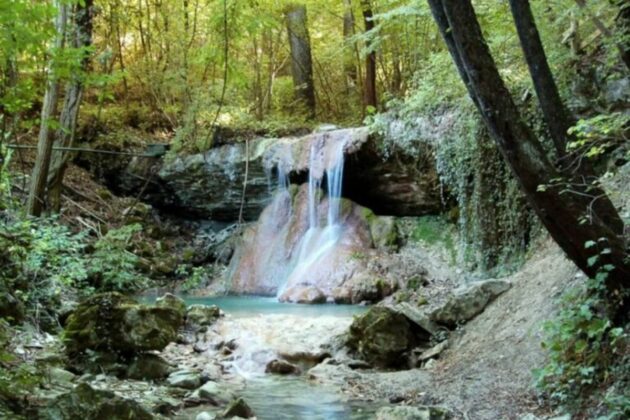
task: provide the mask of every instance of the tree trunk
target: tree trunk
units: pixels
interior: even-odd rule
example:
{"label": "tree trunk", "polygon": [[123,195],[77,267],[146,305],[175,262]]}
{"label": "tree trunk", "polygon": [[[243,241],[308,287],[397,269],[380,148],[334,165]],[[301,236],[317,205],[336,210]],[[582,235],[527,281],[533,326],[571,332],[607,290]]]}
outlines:
{"label": "tree trunk", "polygon": [[351,39],[355,33],[355,20],[352,8],[352,0],[344,0],[343,32],[344,42],[344,72],[346,76],[346,83],[349,91],[351,89],[356,85],[358,77],[354,51]]}
{"label": "tree trunk", "polygon": [[[460,62],[467,76],[470,91],[486,125],[517,179],[524,194],[547,230],[572,261],[589,276],[593,277],[608,264],[614,265],[606,280],[611,316],[619,315],[623,316],[628,302],[625,292],[630,288],[630,262],[626,261],[627,254],[623,238],[623,224],[617,214],[598,214],[593,206],[595,200],[610,201],[604,192],[596,188],[584,187],[572,180],[560,186],[553,184],[553,179],[564,179],[548,159],[541,144],[530,129],[525,125],[515,104],[499,73],[483,36],[470,0],[430,0],[431,7],[443,7],[433,13],[445,15],[449,26],[442,27],[443,22],[438,21],[442,34],[450,31],[455,48],[453,52],[460,58],[453,57],[456,62]],[[597,246],[585,246],[592,241]]]}
{"label": "tree trunk", "polygon": [[[89,65],[89,55],[86,49],[91,45],[92,31],[93,0],[84,0],[84,2],[76,5],[74,16],[73,47],[82,49],[83,55],[78,73],[74,75],[66,88],[64,103],[60,117],[60,126],[56,133],[54,146],[63,147],[71,147],[74,141],[78,116],[83,92],[83,81]],[[52,159],[48,175],[48,197],[51,210],[56,213],[60,212],[62,184],[69,153],[55,150],[52,154]]]}
{"label": "tree trunk", "polygon": [[[367,56],[365,65],[366,65],[364,89],[364,106],[376,108],[377,106],[376,77],[376,51],[370,51]],[[372,30],[374,26],[373,14],[369,0],[362,0],[362,11],[364,19],[365,31],[366,33]],[[369,51],[372,48],[371,43],[367,43],[366,47]]]}
{"label": "tree trunk", "polygon": [[[41,119],[36,160],[31,177],[31,182],[27,204],[27,214],[38,217],[40,216],[44,205],[46,184],[51,157],[52,148],[54,140],[49,126],[50,120],[55,112],[59,88],[58,83],[57,76],[53,67],[53,60],[49,61],[48,80],[41,113]],[[68,10],[68,6],[62,2],[57,2],[58,12],[56,22],[56,28],[55,51],[58,52],[64,47]]]}
{"label": "tree trunk", "polygon": [[510,5],[520,41],[539,102],[558,156],[561,159],[565,154],[568,137],[567,131],[574,124],[560,97],[557,86],[547,60],[543,45],[530,7],[529,0],[509,0]]}
{"label": "tree trunk", "polygon": [[307,23],[307,15],[306,6],[299,4],[290,4],[286,10],[286,20],[290,46],[292,62],[292,73],[296,98],[302,102],[306,107],[311,119],[315,117],[316,104],[313,77],[313,71],[310,40]]}

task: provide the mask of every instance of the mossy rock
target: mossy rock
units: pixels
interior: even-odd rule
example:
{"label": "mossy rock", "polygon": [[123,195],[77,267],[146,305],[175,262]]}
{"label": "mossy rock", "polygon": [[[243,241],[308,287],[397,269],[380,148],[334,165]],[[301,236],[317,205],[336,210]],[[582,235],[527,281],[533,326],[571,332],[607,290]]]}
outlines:
{"label": "mossy rock", "polygon": [[180,314],[183,319],[186,315],[187,305],[183,299],[170,293],[165,293],[164,295],[156,299],[155,305],[159,307],[169,308],[175,310]]}
{"label": "mossy rock", "polygon": [[221,310],[215,305],[208,306],[199,304],[189,306],[186,312],[186,322],[187,326],[191,327],[208,326],[213,324],[218,318],[222,316]]}
{"label": "mossy rock", "polygon": [[180,312],[172,308],[138,304],[134,300],[115,292],[96,295],[81,303],[68,319],[64,335],[64,344],[69,355],[75,355],[89,350],[111,352],[126,355],[135,354],[152,350],[161,350],[176,339],[178,330],[183,325],[183,319]]}
{"label": "mossy rock", "polygon": [[405,316],[386,307],[376,306],[369,309],[366,313],[355,318],[350,327],[347,345],[366,361],[376,366],[383,367],[399,367],[404,360],[403,354],[413,346],[414,339],[411,325]]}
{"label": "mossy rock", "polygon": [[81,383],[75,389],[56,398],[45,408],[40,413],[39,418],[46,420],[73,420],[77,419],[90,420],[150,420],[155,418],[147,410],[135,401],[124,399],[117,396],[112,392],[103,390],[96,390],[85,383]]}

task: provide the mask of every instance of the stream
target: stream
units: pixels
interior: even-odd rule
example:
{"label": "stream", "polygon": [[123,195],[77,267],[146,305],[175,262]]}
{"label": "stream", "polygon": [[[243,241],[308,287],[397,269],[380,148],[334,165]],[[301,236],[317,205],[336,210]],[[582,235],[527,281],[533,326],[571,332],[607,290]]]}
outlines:
{"label": "stream", "polygon": [[[226,315],[216,326],[227,339],[235,339],[239,343],[230,369],[240,384],[237,394],[243,397],[256,414],[258,419],[341,419],[371,419],[378,406],[363,402],[351,401],[337,390],[308,380],[307,373],[283,376],[263,373],[267,361],[286,348],[315,350],[314,344],[328,340],[327,333],[334,334],[351,323],[352,316],[366,311],[368,307],[356,305],[310,305],[281,303],[274,297],[225,296],[212,298],[184,297],[187,304],[217,305]],[[180,419],[195,419],[197,413],[204,411],[213,412],[215,408],[202,406],[187,410]],[[316,341],[310,341],[314,336]]]}

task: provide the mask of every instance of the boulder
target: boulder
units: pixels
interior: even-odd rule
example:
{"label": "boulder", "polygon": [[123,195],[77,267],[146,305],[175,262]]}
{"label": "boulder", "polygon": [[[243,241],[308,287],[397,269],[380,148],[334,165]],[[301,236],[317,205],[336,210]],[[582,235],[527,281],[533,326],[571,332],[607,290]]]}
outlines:
{"label": "boulder", "polygon": [[232,392],[228,390],[223,386],[214,381],[208,381],[199,388],[192,393],[190,398],[207,402],[211,403],[215,405],[220,405],[225,404],[233,400],[234,396]]}
{"label": "boulder", "polygon": [[430,314],[430,318],[437,323],[452,327],[458,324],[466,322],[473,318],[483,311],[487,305],[493,301],[498,296],[508,290],[512,286],[509,282],[501,280],[485,280],[487,281],[476,282],[472,284],[456,290],[443,306],[437,308]]}
{"label": "boulder", "polygon": [[376,412],[376,420],[444,420],[452,418],[452,414],[446,409],[441,407],[427,406],[404,406],[383,407]]}
{"label": "boulder", "polygon": [[127,368],[126,377],[138,380],[160,380],[166,378],[174,370],[172,366],[158,355],[147,353],[135,356]]}
{"label": "boulder", "polygon": [[243,398],[238,398],[230,403],[228,407],[224,411],[222,414],[222,418],[233,418],[231,417],[249,418],[256,417],[252,410],[244,400]]}
{"label": "boulder", "polygon": [[171,373],[168,377],[167,380],[168,385],[178,388],[191,389],[195,389],[201,386],[202,382],[203,382],[201,374],[199,372],[185,369]]}
{"label": "boulder", "polygon": [[266,365],[265,372],[268,373],[272,373],[282,375],[295,375],[300,373],[300,368],[284,360],[276,359],[271,361]]}
{"label": "boulder", "polygon": [[96,390],[85,383],[81,383],[71,391],[61,395],[53,400],[49,405],[40,412],[39,418],[47,420],[73,420],[77,419],[92,420],[150,420],[154,418],[147,410],[135,401],[124,399],[115,395],[113,392],[102,390]]}
{"label": "boulder", "polygon": [[221,310],[215,305],[209,305],[196,304],[188,307],[186,311],[186,322],[187,326],[191,327],[208,326],[213,324],[218,318],[222,316]]}
{"label": "boulder", "polygon": [[161,350],[171,342],[176,340],[178,329],[184,324],[180,312],[171,308],[148,305],[141,305],[129,298],[115,292],[96,295],[81,303],[69,317],[66,324],[64,342],[68,354],[73,355],[83,353],[88,350],[112,352],[123,355],[130,355],[153,350]]}
{"label": "boulder", "polygon": [[405,354],[421,342],[427,342],[431,334],[408,320],[406,316],[390,308],[382,306],[376,306],[369,309],[366,313],[355,318],[350,328],[347,340],[347,346],[358,354],[362,358],[371,364],[380,367],[400,367],[406,364]]}

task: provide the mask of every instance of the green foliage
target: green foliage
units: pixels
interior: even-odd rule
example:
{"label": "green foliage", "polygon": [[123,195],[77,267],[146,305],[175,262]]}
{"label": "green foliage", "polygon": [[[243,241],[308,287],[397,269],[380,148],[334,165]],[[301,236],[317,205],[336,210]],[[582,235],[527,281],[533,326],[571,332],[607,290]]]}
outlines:
{"label": "green foliage", "polygon": [[217,275],[217,267],[213,265],[205,266],[193,266],[189,264],[183,264],[178,266],[175,274],[185,279],[180,285],[181,290],[184,292],[188,292],[201,287],[210,283]]}
{"label": "green foliage", "polygon": [[14,291],[15,295],[31,307],[40,306],[46,308],[60,303],[63,291],[71,287],[84,287],[88,275],[83,256],[85,244],[85,234],[74,234],[66,227],[59,224],[53,219],[37,221],[9,217],[0,227],[0,248],[5,250],[2,273],[0,273],[0,286]]}
{"label": "green foliage", "polygon": [[615,381],[629,382],[630,360],[628,356],[630,348],[630,335],[628,327],[615,326],[605,315],[604,281],[612,267],[604,265],[594,279],[589,279],[585,286],[568,293],[564,296],[560,312],[555,320],[544,323],[544,329],[546,336],[543,346],[549,353],[549,363],[542,368],[534,371],[538,387],[556,404],[562,405],[568,410],[579,410],[593,399],[602,398],[607,406],[607,419],[626,418],[630,413],[630,395],[627,388],[603,390]]}
{"label": "green foliage", "polygon": [[89,256],[88,269],[91,281],[99,290],[108,291],[118,291],[128,293],[137,290],[146,285],[147,279],[136,270],[140,258],[128,250],[133,236],[143,230],[140,224],[131,224],[118,229],[112,229],[102,238],[98,239],[94,245],[94,252]]}
{"label": "green foliage", "polygon": [[584,119],[580,119],[569,131],[576,139],[568,144],[568,150],[578,153],[588,158],[593,159],[600,157],[606,152],[616,147],[621,146],[625,147],[626,156],[630,158],[630,149],[627,148],[628,142],[627,133],[630,128],[630,115],[623,112],[615,112],[608,114],[600,114],[590,118]]}

